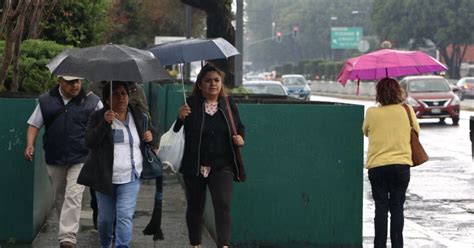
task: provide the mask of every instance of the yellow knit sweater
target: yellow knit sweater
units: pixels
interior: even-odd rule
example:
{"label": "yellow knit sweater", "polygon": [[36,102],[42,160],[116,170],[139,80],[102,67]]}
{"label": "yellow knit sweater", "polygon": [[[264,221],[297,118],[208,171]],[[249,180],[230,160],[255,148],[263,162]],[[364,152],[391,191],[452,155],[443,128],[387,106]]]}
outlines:
{"label": "yellow knit sweater", "polygon": [[[409,119],[405,109],[401,104],[388,105],[377,107],[371,107],[367,110],[362,129],[364,134],[369,140],[366,168],[368,169],[391,164],[403,164],[412,165],[410,142],[410,128]],[[413,109],[409,107],[415,129],[419,134],[420,128]]]}

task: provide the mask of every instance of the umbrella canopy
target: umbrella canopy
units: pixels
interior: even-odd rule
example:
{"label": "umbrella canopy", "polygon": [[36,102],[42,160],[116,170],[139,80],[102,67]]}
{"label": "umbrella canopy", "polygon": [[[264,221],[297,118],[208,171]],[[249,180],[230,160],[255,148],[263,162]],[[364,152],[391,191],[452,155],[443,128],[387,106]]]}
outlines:
{"label": "umbrella canopy", "polygon": [[151,52],[122,45],[110,44],[84,48],[76,48],[65,50],[50,61],[47,66],[54,75],[78,76],[93,81],[122,81],[145,82],[166,79],[171,79],[170,75],[161,65],[159,61]]}
{"label": "umbrella canopy", "polygon": [[217,38],[213,39],[189,39],[163,43],[147,49],[150,51],[159,59],[161,64],[165,65],[169,65],[197,61],[217,59],[224,59],[239,54],[238,50],[231,44],[223,38]]}
{"label": "umbrella canopy", "polygon": [[370,53],[348,59],[344,64],[337,78],[340,83],[344,85],[347,83],[347,80],[376,80],[388,77],[394,77],[427,73],[443,71],[447,70],[447,68],[437,60],[421,51],[403,51],[387,49],[383,49]]}

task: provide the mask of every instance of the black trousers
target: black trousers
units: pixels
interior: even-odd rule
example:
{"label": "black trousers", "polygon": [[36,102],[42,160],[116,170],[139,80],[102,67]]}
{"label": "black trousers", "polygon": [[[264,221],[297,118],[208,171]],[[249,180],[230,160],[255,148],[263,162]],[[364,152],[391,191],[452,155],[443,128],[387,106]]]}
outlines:
{"label": "black trousers", "polygon": [[403,242],[404,210],[404,205],[406,192],[410,179],[410,169],[408,165],[394,164],[369,169],[368,174],[372,190],[372,194],[375,204],[375,212],[374,225],[375,229],[374,248],[385,248],[387,239],[387,225],[388,211],[390,211],[391,220],[390,223],[390,233],[392,248],[403,248]]}
{"label": "black trousers", "polygon": [[209,188],[214,209],[217,238],[217,246],[230,246],[231,220],[230,208],[233,186],[233,178],[232,169],[229,167],[225,167],[218,170],[211,169],[209,176],[206,179],[201,176],[189,175],[182,175],[185,183],[187,203],[186,220],[188,229],[190,244],[193,245],[197,245],[201,244],[202,238],[202,220],[206,197],[206,186]]}

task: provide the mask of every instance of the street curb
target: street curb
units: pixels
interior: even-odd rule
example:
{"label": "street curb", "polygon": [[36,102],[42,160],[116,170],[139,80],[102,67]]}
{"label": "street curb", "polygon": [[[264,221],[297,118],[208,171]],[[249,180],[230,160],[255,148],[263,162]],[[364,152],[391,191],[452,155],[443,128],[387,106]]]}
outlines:
{"label": "street curb", "polygon": [[[373,96],[363,96],[351,95],[332,93],[328,93],[313,91],[311,91],[311,94],[314,95],[321,96],[334,97],[346,99],[355,100],[371,100],[375,102],[375,97]],[[461,107],[460,105],[461,110],[470,111],[474,111],[474,106],[466,106],[466,104],[463,105],[463,102],[461,102]]]}

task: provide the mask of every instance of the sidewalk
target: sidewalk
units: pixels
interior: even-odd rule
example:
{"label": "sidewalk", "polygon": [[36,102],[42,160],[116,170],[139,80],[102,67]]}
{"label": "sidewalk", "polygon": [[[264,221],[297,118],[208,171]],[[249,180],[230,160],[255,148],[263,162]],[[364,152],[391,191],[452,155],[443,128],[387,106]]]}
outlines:
{"label": "sidewalk", "polygon": [[[163,192],[163,203],[162,228],[165,240],[152,241],[152,236],[146,236],[141,233],[150,220],[153,207],[155,189],[154,180],[147,180],[142,182],[138,198],[134,221],[134,231],[131,246],[139,248],[155,247],[178,248],[189,247],[185,217],[186,202],[184,192],[177,175],[165,174]],[[99,247],[98,236],[97,231],[93,228],[92,215],[92,210],[89,206],[90,199],[89,188],[85,189],[83,199],[83,210],[81,216],[81,227],[78,234],[77,247],[84,248],[95,248]],[[57,236],[58,220],[56,215],[56,211],[52,211],[45,225],[33,242],[31,247],[36,248],[55,248],[59,247]],[[203,247],[215,247],[214,243],[207,231],[204,228],[203,237]],[[14,247],[19,248],[19,246]]]}
{"label": "sidewalk", "polygon": [[[177,175],[166,174],[164,180],[164,186],[163,190],[164,194],[162,224],[165,240],[153,242],[152,237],[143,235],[142,231],[149,221],[151,217],[155,185],[153,181],[144,181],[141,186],[134,221],[134,232],[131,247],[144,248],[154,248],[158,247],[169,248],[182,248],[189,247],[185,217],[185,211],[186,203],[183,189]],[[405,220],[404,236],[406,247],[411,248],[442,248],[446,247],[459,248],[455,245],[451,245],[450,241],[420,226],[413,221]],[[90,197],[88,188],[85,189],[83,203],[83,209],[81,219],[81,226],[78,236],[78,240],[77,247],[84,248],[94,248],[99,247],[97,231],[93,229],[92,216],[92,211],[89,205]],[[31,245],[4,245],[0,248],[58,248],[57,233],[58,219],[53,209],[43,228]],[[371,196],[370,185],[367,178],[367,173],[364,172],[363,213],[363,247],[373,247],[373,232],[374,205]],[[203,248],[216,247],[208,232],[204,228],[203,239]],[[408,205],[410,202],[411,195],[407,195]]]}

